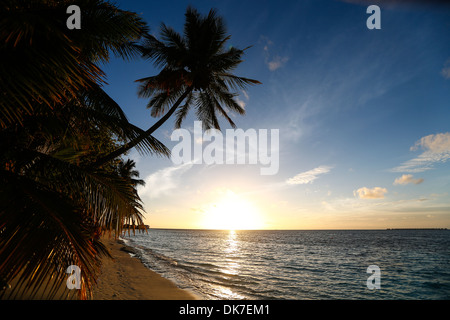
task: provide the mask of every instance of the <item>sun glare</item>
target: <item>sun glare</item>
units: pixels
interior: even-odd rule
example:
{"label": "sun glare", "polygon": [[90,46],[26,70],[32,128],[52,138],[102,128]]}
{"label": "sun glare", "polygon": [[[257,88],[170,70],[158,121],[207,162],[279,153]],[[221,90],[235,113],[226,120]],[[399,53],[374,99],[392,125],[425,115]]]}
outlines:
{"label": "sun glare", "polygon": [[235,230],[247,230],[262,229],[264,225],[259,210],[250,202],[229,191],[221,200],[209,206],[205,213],[204,227],[208,229]]}

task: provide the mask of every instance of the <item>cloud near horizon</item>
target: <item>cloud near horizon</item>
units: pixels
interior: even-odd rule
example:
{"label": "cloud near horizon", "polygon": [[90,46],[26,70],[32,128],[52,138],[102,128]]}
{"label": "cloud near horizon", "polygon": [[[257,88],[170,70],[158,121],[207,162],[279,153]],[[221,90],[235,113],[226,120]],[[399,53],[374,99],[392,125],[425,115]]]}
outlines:
{"label": "cloud near horizon", "polygon": [[383,199],[385,194],[388,192],[386,188],[377,187],[371,188],[363,187],[356,190],[353,192],[354,196],[357,196],[357,194],[360,199]]}
{"label": "cloud near horizon", "polygon": [[450,131],[445,133],[433,134],[420,138],[410,149],[410,151],[417,151],[419,148],[425,151],[417,157],[403,163],[399,166],[392,169],[389,171],[396,172],[406,172],[415,173],[433,169],[433,164],[441,162],[442,164],[450,159]]}
{"label": "cloud near horizon", "polygon": [[395,179],[394,183],[392,184],[397,185],[416,184],[416,185],[421,183],[425,180],[423,178],[415,179],[414,180],[413,175],[409,174],[405,174],[400,177]]}
{"label": "cloud near horizon", "polygon": [[305,184],[311,183],[318,178],[319,175],[324,174],[329,172],[332,168],[331,166],[320,166],[318,167],[313,169],[302,173],[300,173],[293,177],[287,180],[286,179],[286,183],[290,185]]}

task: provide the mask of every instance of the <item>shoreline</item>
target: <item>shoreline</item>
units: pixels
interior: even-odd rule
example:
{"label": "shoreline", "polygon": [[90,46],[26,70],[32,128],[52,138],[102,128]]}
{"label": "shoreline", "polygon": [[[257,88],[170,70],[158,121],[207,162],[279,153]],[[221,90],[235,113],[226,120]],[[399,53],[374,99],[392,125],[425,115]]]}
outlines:
{"label": "shoreline", "polygon": [[[200,296],[191,291],[179,288],[173,281],[165,278],[156,272],[146,267],[138,257],[132,257],[129,253],[133,252],[134,248],[126,245],[124,241],[113,237],[104,235],[101,240],[110,253],[112,258],[106,257],[102,257],[102,265],[96,284],[92,290],[92,296],[87,300],[202,300]],[[17,291],[12,292],[7,289],[0,300],[79,300],[77,290],[69,290],[66,286],[65,280],[59,287],[51,298],[45,290],[45,287],[50,286],[54,283],[48,275],[46,284],[34,290],[24,286],[20,286]],[[17,287],[20,275],[11,281],[10,287]]]}
{"label": "shoreline", "polygon": [[102,241],[109,251],[113,259],[105,258],[103,259],[101,271],[97,284],[93,291],[93,296],[92,300],[199,300],[200,298],[193,292],[179,288],[175,283],[148,268],[137,258],[130,256],[129,252],[133,252],[133,248],[125,244],[122,240],[111,238],[104,236]]}

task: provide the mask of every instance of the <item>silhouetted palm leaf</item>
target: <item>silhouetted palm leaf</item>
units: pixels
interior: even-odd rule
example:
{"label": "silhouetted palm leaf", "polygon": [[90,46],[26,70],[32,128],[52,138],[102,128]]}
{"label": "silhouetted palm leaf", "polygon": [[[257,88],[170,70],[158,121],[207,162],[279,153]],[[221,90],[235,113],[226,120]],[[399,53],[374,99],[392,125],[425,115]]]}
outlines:
{"label": "silhouetted palm leaf", "polygon": [[82,290],[79,291],[82,298],[88,294],[96,280],[99,271],[101,254],[108,253],[99,241],[95,225],[85,210],[73,200],[63,194],[50,189],[46,186],[22,176],[10,174],[3,172],[1,179],[1,202],[5,204],[0,211],[0,216],[2,235],[0,239],[0,267],[2,271],[1,277],[8,282],[20,274],[17,286],[14,290],[18,290],[24,285],[33,291],[42,286],[48,284],[51,274],[56,278],[55,286],[48,291],[48,297],[52,297],[55,291],[65,280],[64,274],[67,267],[71,265],[76,265],[80,267],[82,272]]}
{"label": "silhouetted palm leaf", "polygon": [[[86,121],[93,122],[96,124],[107,128],[121,140],[127,142],[135,139],[144,134],[143,130],[128,122],[127,118],[118,104],[110,97],[97,85],[92,85],[90,90],[80,93],[79,108],[72,110],[78,119],[85,117]],[[170,156],[170,150],[162,143],[151,135],[149,135],[139,142],[136,146],[137,150],[142,154],[149,154],[166,156]]]}
{"label": "silhouetted palm leaf", "polygon": [[[125,58],[129,58],[138,53],[135,41],[148,31],[144,21],[135,14],[119,9],[115,6],[100,0],[53,0],[30,0],[26,1],[4,0],[0,3],[0,49],[4,63],[0,64],[0,126],[4,127],[10,124],[21,123],[24,116],[32,114],[36,102],[52,109],[65,100],[75,96],[78,91],[89,87],[90,83],[99,83],[103,81],[104,74],[96,63],[108,60],[110,52]],[[67,7],[75,3],[84,9],[81,10],[83,26],[80,30],[69,30],[66,25],[67,16],[66,11]]]}

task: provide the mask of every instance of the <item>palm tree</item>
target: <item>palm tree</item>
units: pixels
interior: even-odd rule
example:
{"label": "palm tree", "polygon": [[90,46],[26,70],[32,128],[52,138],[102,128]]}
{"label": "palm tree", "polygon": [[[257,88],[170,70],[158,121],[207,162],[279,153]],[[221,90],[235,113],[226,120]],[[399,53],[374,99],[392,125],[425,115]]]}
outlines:
{"label": "palm tree", "polygon": [[140,186],[145,186],[145,180],[139,179],[139,172],[135,169],[136,165],[135,161],[131,159],[127,159],[126,161],[122,160],[118,163],[117,167],[117,171],[118,175],[127,181],[127,183],[133,187],[134,198],[131,203],[134,210],[139,212],[130,212],[128,219],[123,219],[122,222],[124,225],[126,220],[132,223],[126,223],[128,226],[132,226],[134,231],[136,226],[138,227],[143,226],[143,221],[140,219],[132,219],[136,216],[140,216],[139,210],[144,210],[141,204],[141,200],[138,194],[137,187]]}
{"label": "palm tree", "polygon": [[[108,61],[111,52],[123,58],[137,57],[136,43],[148,30],[144,21],[137,15],[100,0],[81,0],[76,2],[82,7],[82,29],[69,31],[66,27],[66,9],[73,1],[32,0],[26,1],[3,0],[0,4],[0,51],[5,62],[0,65],[0,186],[0,284],[14,283],[13,287],[5,291],[0,286],[0,296],[14,297],[25,289],[35,296],[40,288],[45,288],[45,298],[53,297],[66,279],[65,270],[70,264],[81,267],[81,288],[78,292],[81,299],[89,297],[98,275],[102,256],[108,254],[99,237],[103,231],[115,231],[120,234],[123,223],[130,221],[142,222],[141,206],[134,181],[118,173],[118,159],[99,167],[92,166],[95,160],[112,152],[122,144],[144,134],[143,130],[129,123],[121,109],[102,89],[104,75],[98,64]],[[140,151],[168,155],[167,148],[151,136],[146,136],[138,145]]]}
{"label": "palm tree", "polygon": [[233,98],[237,96],[236,89],[245,89],[248,85],[261,84],[256,80],[237,76],[231,73],[242,61],[241,58],[245,51],[226,45],[230,37],[227,33],[223,19],[219,16],[215,10],[210,10],[209,14],[205,16],[200,15],[195,9],[189,7],[186,12],[186,18],[183,36],[163,23],[161,27],[161,41],[152,36],[146,34],[144,43],[141,47],[143,57],[153,61],[156,66],[162,68],[158,75],[144,78],[137,80],[141,85],[139,91],[141,97],[151,98],[147,106],[151,111],[151,115],[155,117],[163,116],[142,135],[125,144],[115,151],[97,161],[95,165],[101,165],[119,156],[132,148],[147,136],[151,134],[176,112],[175,128],[179,128],[191,108],[195,107],[197,118],[202,121],[205,129],[215,128],[221,130],[216,113],[224,117],[232,127],[236,126],[228,114],[228,110],[243,115],[246,111]]}
{"label": "palm tree", "polygon": [[130,184],[134,187],[141,186],[145,186],[145,181],[141,179],[136,179],[139,177],[139,173],[136,169],[135,171],[136,164],[135,160],[130,159],[125,160],[127,161],[120,161],[117,168],[119,176],[120,176],[126,179],[129,179]]}

